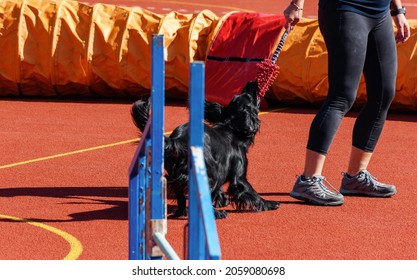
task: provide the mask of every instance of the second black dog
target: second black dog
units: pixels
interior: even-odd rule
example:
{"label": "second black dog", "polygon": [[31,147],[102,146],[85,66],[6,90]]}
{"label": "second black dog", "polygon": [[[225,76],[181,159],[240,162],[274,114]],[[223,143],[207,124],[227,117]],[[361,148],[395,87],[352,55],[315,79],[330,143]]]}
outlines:
{"label": "second black dog", "polygon": [[[273,210],[279,208],[279,202],[265,200],[254,189],[247,179],[248,160],[247,155],[249,147],[254,143],[254,139],[260,127],[259,113],[258,86],[256,82],[248,82],[241,94],[236,95],[226,107],[221,104],[205,101],[205,119],[212,124],[204,126],[204,156],[215,215],[217,219],[228,217],[226,211],[215,209],[226,206],[231,202],[237,211],[258,211]],[[177,127],[169,137],[165,137],[164,162],[168,186],[168,196],[177,199],[178,208],[173,216],[187,216],[186,197],[188,190],[188,170],[187,166],[189,133],[188,128],[188,122]],[[138,100],[132,105],[132,117],[136,125],[142,132],[149,118],[150,98],[146,101]],[[222,187],[225,183],[229,183],[226,195]]]}

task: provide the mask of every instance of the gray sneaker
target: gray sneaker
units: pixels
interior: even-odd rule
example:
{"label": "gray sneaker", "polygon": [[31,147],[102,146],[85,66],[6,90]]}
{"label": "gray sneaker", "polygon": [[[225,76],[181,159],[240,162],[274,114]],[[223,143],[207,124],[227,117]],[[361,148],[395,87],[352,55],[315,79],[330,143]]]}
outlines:
{"label": "gray sneaker", "polygon": [[[344,197],[337,190],[333,188],[329,182],[322,176],[314,176],[310,178],[306,178],[303,176],[299,176],[297,179],[292,191],[290,192],[290,196],[297,199],[313,204],[327,206],[333,206],[342,205],[344,202]],[[326,181],[335,191],[330,190],[324,185]]]}
{"label": "gray sneaker", "polygon": [[377,181],[377,179],[370,174],[367,170],[361,170],[358,174],[353,177],[344,172],[343,175],[340,192],[344,195],[368,196],[371,197],[390,197],[396,193],[396,187],[392,185],[385,184]]}

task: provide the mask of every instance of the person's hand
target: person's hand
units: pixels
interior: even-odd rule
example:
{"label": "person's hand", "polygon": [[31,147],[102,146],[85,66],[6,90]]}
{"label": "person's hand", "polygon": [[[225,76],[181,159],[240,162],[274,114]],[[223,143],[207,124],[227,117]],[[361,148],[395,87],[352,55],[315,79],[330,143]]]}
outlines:
{"label": "person's hand", "polygon": [[410,28],[407,20],[404,14],[399,14],[395,16],[393,16],[393,19],[398,30],[397,29],[396,40],[397,42],[401,42],[403,43],[408,40],[411,35]]}
{"label": "person's hand", "polygon": [[289,30],[288,29],[292,30],[294,26],[298,23],[302,16],[303,12],[303,7],[296,4],[294,3],[296,2],[291,2],[288,7],[284,10],[284,15],[286,19],[285,28],[285,29]]}

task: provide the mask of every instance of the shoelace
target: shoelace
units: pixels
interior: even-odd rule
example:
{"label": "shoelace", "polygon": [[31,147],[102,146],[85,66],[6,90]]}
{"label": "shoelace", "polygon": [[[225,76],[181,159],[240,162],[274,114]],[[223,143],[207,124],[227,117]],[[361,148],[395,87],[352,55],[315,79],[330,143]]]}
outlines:
{"label": "shoelace", "polygon": [[374,187],[378,186],[378,182],[377,178],[372,175],[368,172],[363,172],[362,174],[364,175],[366,183],[370,183],[371,186]]}
{"label": "shoelace", "polygon": [[[365,185],[369,185],[374,188],[375,188],[379,185],[378,182],[377,178],[373,176],[373,175],[366,171],[361,171],[358,176],[359,176],[359,181],[365,181]],[[342,174],[344,174],[343,172]]]}
{"label": "shoelace", "polygon": [[[335,193],[339,194],[340,192],[334,187],[333,186],[330,182],[326,180],[326,177],[322,176],[314,176],[310,179],[315,183],[318,183],[322,190],[325,192]],[[327,183],[334,191],[334,192],[331,191],[323,182]]]}
{"label": "shoelace", "polygon": [[321,179],[319,183],[321,185],[327,189],[328,189],[326,185],[322,183],[323,181],[327,183],[334,191],[336,193],[341,193],[331,184],[330,183],[330,182],[326,180],[326,177],[321,177]]}

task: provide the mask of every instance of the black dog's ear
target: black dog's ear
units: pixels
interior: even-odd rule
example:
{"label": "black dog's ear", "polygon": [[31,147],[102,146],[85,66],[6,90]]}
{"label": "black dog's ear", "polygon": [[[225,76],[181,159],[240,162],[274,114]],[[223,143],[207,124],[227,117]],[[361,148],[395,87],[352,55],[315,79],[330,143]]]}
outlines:
{"label": "black dog's ear", "polygon": [[140,99],[133,103],[131,109],[131,115],[134,123],[139,130],[143,132],[149,118],[149,113],[151,105],[151,97],[147,97],[149,98],[145,100]]}
{"label": "black dog's ear", "polygon": [[218,103],[205,100],[204,103],[204,119],[210,123],[216,124],[215,123],[223,122],[225,118],[225,107],[222,105]]}

